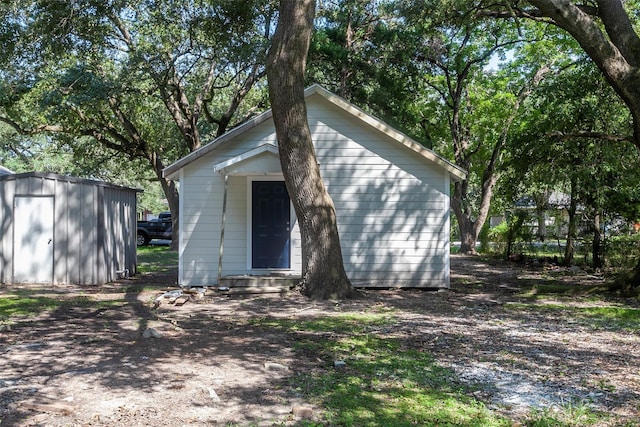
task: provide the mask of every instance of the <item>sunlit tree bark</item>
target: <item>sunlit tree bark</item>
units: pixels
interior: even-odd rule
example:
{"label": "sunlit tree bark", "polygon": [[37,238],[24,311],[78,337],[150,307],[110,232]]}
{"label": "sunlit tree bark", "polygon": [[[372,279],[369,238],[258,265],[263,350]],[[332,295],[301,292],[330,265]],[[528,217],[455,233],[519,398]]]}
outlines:
{"label": "sunlit tree bark", "polygon": [[301,232],[303,265],[302,288],[304,293],[314,299],[343,298],[351,295],[352,287],[344,269],[334,205],[323,183],[313,147],[304,96],[304,74],[315,12],[315,0],[281,0],[278,23],[267,60],[267,74],[269,91],[283,174],[297,217]]}

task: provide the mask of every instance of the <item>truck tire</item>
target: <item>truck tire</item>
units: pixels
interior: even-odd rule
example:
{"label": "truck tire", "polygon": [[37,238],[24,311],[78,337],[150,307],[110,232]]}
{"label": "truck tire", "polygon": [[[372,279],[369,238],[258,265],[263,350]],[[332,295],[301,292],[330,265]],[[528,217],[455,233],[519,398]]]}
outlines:
{"label": "truck tire", "polygon": [[147,246],[150,240],[147,234],[139,231],[137,233],[137,241],[136,239],[137,246]]}

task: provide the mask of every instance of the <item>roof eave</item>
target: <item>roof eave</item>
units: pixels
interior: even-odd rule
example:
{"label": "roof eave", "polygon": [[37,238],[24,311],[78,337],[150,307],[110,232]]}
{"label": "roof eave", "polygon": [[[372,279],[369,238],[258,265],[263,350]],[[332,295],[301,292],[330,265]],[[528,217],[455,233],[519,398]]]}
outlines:
{"label": "roof eave", "polygon": [[210,143],[194,151],[163,169],[163,177],[170,180],[174,180],[178,179],[180,169],[215,150],[227,140],[232,139],[271,118],[272,114],[271,110],[267,110],[267,111],[251,119],[217,138]]}
{"label": "roof eave", "polygon": [[[465,180],[467,175],[466,171],[425,147],[406,135],[367,113],[339,96],[332,93],[318,84],[306,88],[304,94],[306,98],[314,94],[318,94],[330,102],[346,111],[370,126],[385,134],[394,140],[425,158],[439,165],[447,171],[454,182]],[[235,128],[202,147],[170,165],[163,170],[163,177],[172,180],[178,179],[180,169],[215,150],[226,141],[230,140],[272,117],[272,110],[270,109],[263,113]]]}

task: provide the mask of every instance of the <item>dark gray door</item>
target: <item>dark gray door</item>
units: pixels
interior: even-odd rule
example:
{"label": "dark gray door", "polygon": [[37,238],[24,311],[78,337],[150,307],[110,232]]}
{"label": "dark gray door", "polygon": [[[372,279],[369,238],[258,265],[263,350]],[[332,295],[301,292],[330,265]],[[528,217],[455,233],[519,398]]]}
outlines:
{"label": "dark gray door", "polygon": [[284,181],[252,181],[252,268],[290,268],[290,201]]}

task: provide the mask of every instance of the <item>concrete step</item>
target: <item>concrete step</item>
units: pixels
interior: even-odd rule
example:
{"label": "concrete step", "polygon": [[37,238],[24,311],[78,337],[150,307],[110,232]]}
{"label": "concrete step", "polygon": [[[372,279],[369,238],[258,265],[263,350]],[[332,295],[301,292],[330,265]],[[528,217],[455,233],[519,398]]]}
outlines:
{"label": "concrete step", "polygon": [[228,288],[227,292],[232,293],[282,293],[292,289],[301,277],[295,276],[255,276],[242,275],[238,276],[226,276],[221,278],[218,284],[218,289],[223,288]]}

